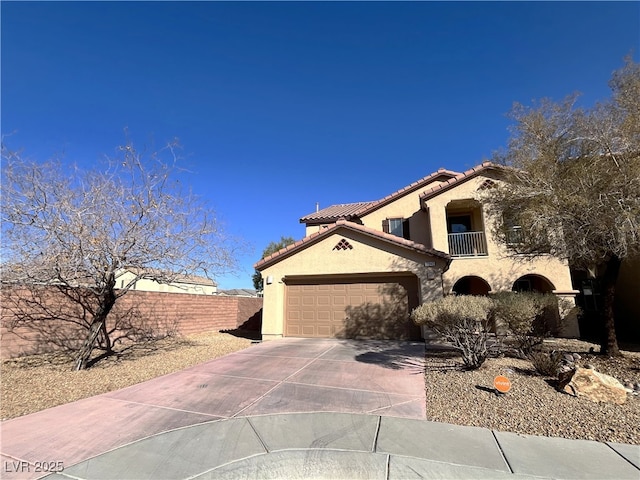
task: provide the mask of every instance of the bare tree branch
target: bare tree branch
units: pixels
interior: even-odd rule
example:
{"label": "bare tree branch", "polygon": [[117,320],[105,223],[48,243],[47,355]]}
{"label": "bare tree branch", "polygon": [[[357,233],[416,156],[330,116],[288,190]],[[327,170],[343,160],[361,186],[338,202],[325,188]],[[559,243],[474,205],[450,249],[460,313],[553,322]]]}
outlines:
{"label": "bare tree branch", "polygon": [[[612,98],[587,110],[575,108],[575,95],[558,104],[545,99],[533,107],[515,105],[511,115],[514,121],[507,150],[495,156],[494,161],[515,168],[505,169],[505,182],[485,192],[485,201],[496,220],[493,226],[494,233],[510,245],[514,253],[551,254],[568,260],[573,268],[599,271],[605,284],[606,338],[603,338],[602,351],[614,354],[618,352],[613,317],[613,301],[617,274],[622,260],[640,255],[640,66],[628,58],[624,67],[614,73],[610,85],[613,91]],[[511,216],[518,225],[519,240],[509,243],[510,227],[502,220]]]}
{"label": "bare tree branch", "polygon": [[[130,142],[118,148],[116,157],[108,159],[101,169],[83,170],[75,166],[69,168],[55,160],[39,163],[27,160],[20,154],[2,146],[2,268],[3,282],[26,285],[56,285],[70,302],[82,306],[88,320],[81,322],[88,332],[86,341],[78,356],[78,369],[86,366],[94,344],[99,337],[109,350],[113,344],[105,322],[116,301],[130,290],[137,280],[148,278],[160,283],[170,283],[185,275],[201,275],[209,278],[236,268],[236,254],[242,243],[228,236],[211,208],[191,192],[183,189],[177,177],[179,160],[176,155],[176,143],[171,143],[162,151],[143,156]],[[116,288],[116,280],[126,270],[136,275],[121,288]],[[68,292],[80,288],[84,291],[82,297]]]}

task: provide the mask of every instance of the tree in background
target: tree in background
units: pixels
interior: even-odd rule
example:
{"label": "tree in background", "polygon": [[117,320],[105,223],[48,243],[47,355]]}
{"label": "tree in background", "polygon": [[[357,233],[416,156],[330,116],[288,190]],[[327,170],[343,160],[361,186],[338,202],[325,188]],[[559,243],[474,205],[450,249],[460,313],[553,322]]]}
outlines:
{"label": "tree in background", "polygon": [[[56,289],[74,308],[57,310],[56,319],[85,328],[86,335],[76,353],[75,369],[85,369],[96,344],[108,354],[113,353],[112,329],[107,328],[107,319],[117,301],[141,279],[151,279],[160,283],[170,283],[180,276],[195,274],[210,277],[235,268],[235,246],[216,220],[215,212],[189,191],[183,191],[177,178],[177,162],[174,143],[155,154],[143,155],[137,152],[131,142],[118,148],[116,158],[108,159],[102,169],[83,170],[77,167],[69,168],[58,161],[32,162],[2,145],[2,280],[34,289]],[[19,309],[16,326],[37,328],[47,324],[49,306],[42,305],[37,316],[24,315],[30,308]],[[125,270],[135,274],[126,284],[116,285],[119,274]],[[29,300],[36,303],[39,297],[35,294]]]}
{"label": "tree in background", "polygon": [[[278,242],[270,242],[268,246],[264,250],[261,259],[263,259],[270,255],[287,246],[295,243],[295,238],[282,236]],[[262,291],[263,287],[261,273],[256,269],[252,277],[254,288],[258,291]]]}
{"label": "tree in background", "polygon": [[[640,66],[627,57],[623,67],[613,73],[609,84],[613,97],[589,109],[577,108],[574,95],[559,103],[543,100],[531,108],[516,104],[511,115],[515,122],[506,151],[496,154],[493,161],[513,168],[505,168],[505,182],[485,191],[485,200],[494,215],[493,232],[503,239],[516,253],[549,254],[568,260],[572,268],[594,271],[602,283],[604,304],[601,352],[612,356],[619,354],[615,329],[614,314],[615,287],[622,260],[640,255]],[[517,225],[517,239],[512,236]]]}

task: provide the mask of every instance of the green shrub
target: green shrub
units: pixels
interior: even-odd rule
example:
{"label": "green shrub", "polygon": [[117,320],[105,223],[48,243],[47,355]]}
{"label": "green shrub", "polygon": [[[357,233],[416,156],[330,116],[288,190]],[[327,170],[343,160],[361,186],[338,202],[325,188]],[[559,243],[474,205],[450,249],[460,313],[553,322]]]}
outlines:
{"label": "green shrub", "polygon": [[490,322],[496,330],[506,329],[509,334],[513,335],[516,345],[517,352],[524,358],[530,355],[534,348],[542,343],[545,338],[550,336],[552,331],[558,328],[560,324],[560,319],[558,311],[558,301],[556,296],[552,294],[545,294],[534,292],[499,292],[491,296],[492,306],[489,316]]}
{"label": "green shrub", "polygon": [[487,326],[487,318],[493,302],[488,298],[479,296],[446,296],[435,301],[422,304],[413,311],[411,316],[416,325],[426,325],[442,336],[456,348],[462,355],[464,366],[469,369],[477,369],[482,365],[488,356],[487,341],[489,334]]}

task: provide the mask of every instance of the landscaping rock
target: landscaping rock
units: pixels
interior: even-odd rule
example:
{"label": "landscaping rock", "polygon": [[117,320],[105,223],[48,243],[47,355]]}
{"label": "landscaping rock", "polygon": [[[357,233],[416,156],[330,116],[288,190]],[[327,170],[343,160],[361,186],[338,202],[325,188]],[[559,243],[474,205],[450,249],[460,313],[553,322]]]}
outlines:
{"label": "landscaping rock", "polygon": [[628,390],[615,378],[598,372],[593,369],[578,367],[568,372],[559,374],[559,382],[558,389],[570,395],[584,397],[595,402],[615,403],[620,405],[626,403]]}

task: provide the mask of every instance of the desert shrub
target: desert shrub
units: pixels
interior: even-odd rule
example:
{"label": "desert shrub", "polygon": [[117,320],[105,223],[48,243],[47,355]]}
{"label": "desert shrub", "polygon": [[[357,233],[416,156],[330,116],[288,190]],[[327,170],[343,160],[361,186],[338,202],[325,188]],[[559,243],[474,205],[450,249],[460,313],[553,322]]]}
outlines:
{"label": "desert shrub", "polygon": [[499,292],[492,295],[492,307],[489,315],[490,321],[496,328],[504,328],[514,337],[516,350],[521,357],[525,358],[529,356],[536,346],[540,345],[546,337],[550,336],[552,331],[560,326],[560,320],[558,309],[558,301],[556,296],[552,294],[543,294],[535,292]]}
{"label": "desert shrub", "polygon": [[449,342],[461,353],[465,367],[469,369],[477,369],[482,365],[488,356],[487,341],[489,334],[487,319],[492,303],[488,297],[463,296],[446,296],[435,301],[422,304],[413,311],[411,316],[416,325],[425,325],[431,328]]}
{"label": "desert shrub", "polygon": [[530,352],[529,358],[537,372],[541,375],[551,377],[557,376],[562,364],[562,354],[556,351],[548,352],[542,352]]}

